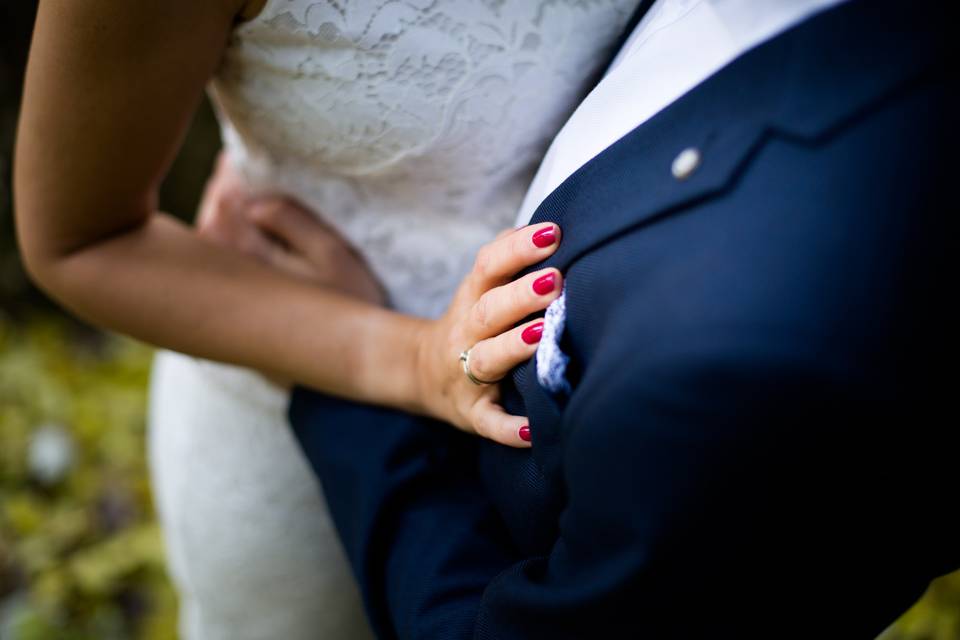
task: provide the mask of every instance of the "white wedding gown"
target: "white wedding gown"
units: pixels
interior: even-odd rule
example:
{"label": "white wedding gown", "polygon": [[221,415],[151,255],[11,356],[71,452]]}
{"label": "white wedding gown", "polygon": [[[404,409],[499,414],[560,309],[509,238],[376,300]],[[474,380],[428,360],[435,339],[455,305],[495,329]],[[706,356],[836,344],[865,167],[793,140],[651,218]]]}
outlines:
{"label": "white wedding gown", "polygon": [[[444,309],[480,246],[512,223],[529,182],[546,147],[605,63],[637,0],[270,0],[259,17],[236,28],[211,91],[220,113],[226,149],[253,189],[293,195],[337,228],[365,257],[398,310],[433,317]],[[355,587],[317,483],[284,418],[289,394],[250,371],[161,351],[156,360],[151,390],[150,451],[154,489],[164,530],[171,572],[181,597],[181,636],[187,640],[345,640],[370,637]]]}

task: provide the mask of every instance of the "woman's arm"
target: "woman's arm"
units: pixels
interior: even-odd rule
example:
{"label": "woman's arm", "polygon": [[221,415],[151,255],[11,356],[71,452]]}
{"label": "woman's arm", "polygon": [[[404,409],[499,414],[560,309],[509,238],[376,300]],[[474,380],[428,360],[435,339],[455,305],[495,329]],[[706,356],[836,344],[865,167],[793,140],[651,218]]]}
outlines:
{"label": "woman's arm", "polygon": [[[239,0],[145,0],[131,3],[112,0],[41,0],[28,69],[16,156],[15,181],[18,233],[27,268],[39,284],[77,314],[97,324],[182,352],[255,368],[351,399],[425,413],[513,444],[522,444],[516,434],[523,419],[505,415],[495,404],[496,391],[472,389],[457,370],[456,352],[508,329],[509,324],[546,305],[555,295],[517,294],[528,282],[505,286],[505,267],[520,269],[555,249],[524,244],[521,253],[504,255],[516,242],[499,244],[500,249],[485,252],[478,271],[458,297],[455,310],[443,322],[430,323],[376,307],[279,272],[234,251],[205,242],[189,228],[156,210],[156,192],[211,74],[217,66],[240,7]],[[485,342],[515,357],[531,354],[514,344],[520,335],[512,331],[505,340]]]}
{"label": "woman's arm", "polygon": [[[420,323],[286,277],[238,254],[204,242],[178,221],[156,211],[156,192],[208,80],[218,64],[239,7],[238,1],[146,0],[137,2],[46,0],[41,1],[27,75],[17,149],[15,182],[19,235],[27,268],[44,288],[78,314],[98,324],[159,345],[200,356],[260,368],[346,397],[403,406],[415,397],[406,372],[412,354],[403,352]],[[380,376],[364,376],[374,348]]]}

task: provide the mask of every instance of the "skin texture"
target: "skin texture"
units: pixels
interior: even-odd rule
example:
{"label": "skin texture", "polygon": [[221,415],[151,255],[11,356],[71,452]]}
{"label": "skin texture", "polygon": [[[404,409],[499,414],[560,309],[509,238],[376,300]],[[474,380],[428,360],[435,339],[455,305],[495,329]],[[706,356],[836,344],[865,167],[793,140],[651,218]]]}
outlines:
{"label": "skin texture", "polygon": [[319,218],[294,200],[279,196],[256,196],[251,193],[242,177],[235,171],[226,154],[222,153],[206,186],[196,221],[197,232],[204,239],[249,255],[282,272],[360,299],[377,306],[385,305],[386,294],[361,257],[331,228],[321,222]]}
{"label": "skin texture", "polygon": [[552,253],[557,246],[537,247],[531,238],[542,226],[509,232],[483,249],[446,315],[436,322],[404,316],[378,306],[379,288],[350,249],[296,205],[279,199],[256,203],[241,199],[229,206],[256,221],[276,252],[272,260],[239,241],[217,242],[156,209],[156,193],[237,20],[260,8],[229,0],[191,1],[41,0],[27,73],[14,170],[18,236],[27,268],[39,285],[80,317],[153,344],[201,357],[247,366],[347,398],[426,414],[513,446],[528,446],[518,434],[526,419],[505,414],[497,404],[497,385],[477,387],[465,379],[456,356],[474,343],[473,371],[484,380],[495,380],[536,348],[523,342],[513,323],[549,304],[561,288],[545,295],[534,294],[528,278],[510,284],[512,274]]}

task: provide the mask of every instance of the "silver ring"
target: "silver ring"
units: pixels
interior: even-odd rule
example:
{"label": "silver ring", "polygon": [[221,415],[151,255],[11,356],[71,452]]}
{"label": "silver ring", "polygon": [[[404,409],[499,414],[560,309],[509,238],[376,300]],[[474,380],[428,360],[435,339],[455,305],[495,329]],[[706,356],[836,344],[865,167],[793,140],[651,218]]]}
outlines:
{"label": "silver ring", "polygon": [[461,363],[463,371],[467,378],[475,385],[482,386],[496,384],[500,380],[488,381],[481,380],[474,376],[470,368],[470,359],[472,348],[461,352],[459,359]]}

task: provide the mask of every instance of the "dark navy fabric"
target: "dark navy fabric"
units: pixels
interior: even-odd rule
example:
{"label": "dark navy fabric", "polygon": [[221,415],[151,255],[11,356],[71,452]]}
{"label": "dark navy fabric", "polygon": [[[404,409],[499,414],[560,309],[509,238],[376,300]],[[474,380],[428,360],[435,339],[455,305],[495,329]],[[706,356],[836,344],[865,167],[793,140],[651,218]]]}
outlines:
{"label": "dark navy fabric", "polygon": [[[954,388],[956,358],[952,219],[956,212],[957,86],[941,2],[847,2],[750,51],[585,165],[545,200],[534,219],[558,221],[564,232],[562,247],[548,262],[566,273],[568,319],[562,347],[571,357],[571,393],[559,397],[539,388],[531,362],[519,368],[504,393],[509,410],[530,417],[534,448],[518,451],[470,438],[431,421],[296,390],[289,410],[293,427],[320,479],[378,637],[407,639],[724,638],[873,638],[918,598],[932,578],[960,566],[960,530],[952,514],[957,446]],[[685,181],[671,176],[671,161],[688,146],[700,149],[703,164]]]}

